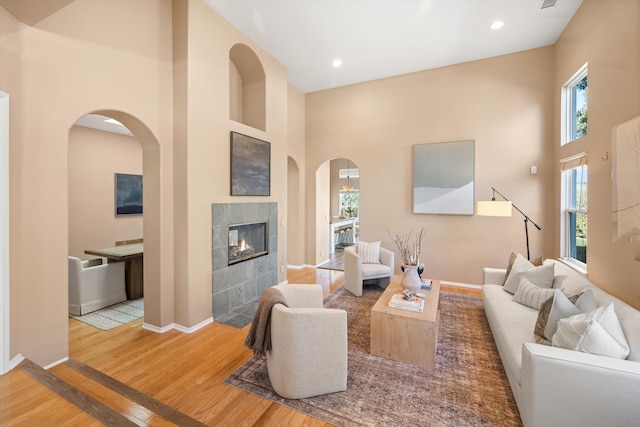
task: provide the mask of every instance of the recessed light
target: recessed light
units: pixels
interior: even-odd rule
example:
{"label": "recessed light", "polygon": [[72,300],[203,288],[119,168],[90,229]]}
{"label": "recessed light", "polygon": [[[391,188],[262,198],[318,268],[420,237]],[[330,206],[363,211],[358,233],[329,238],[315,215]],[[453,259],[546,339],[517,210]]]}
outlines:
{"label": "recessed light", "polygon": [[334,59],[332,63],[332,66],[335,68],[339,68],[342,64],[342,63],[341,59]]}
{"label": "recessed light", "polygon": [[489,27],[493,30],[496,30],[501,28],[504,26],[504,22],[502,21],[496,21]]}

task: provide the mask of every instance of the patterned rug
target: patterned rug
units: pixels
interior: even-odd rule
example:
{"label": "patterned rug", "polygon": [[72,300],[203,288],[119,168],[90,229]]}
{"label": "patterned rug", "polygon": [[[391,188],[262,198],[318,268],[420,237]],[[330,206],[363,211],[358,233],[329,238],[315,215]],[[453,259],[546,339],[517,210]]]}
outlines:
{"label": "patterned rug", "polygon": [[369,353],[369,333],[370,311],[383,290],[365,288],[363,297],[356,297],[340,288],[325,300],[325,307],[347,310],[349,351],[347,391],[298,400],[283,399],[274,392],[269,381],[265,358],[252,358],[225,380],[226,383],[338,426],[522,426],[519,413],[504,371],[479,297],[441,292],[441,318],[435,371],[429,372],[408,364],[374,356]]}
{"label": "patterned rug", "polygon": [[102,330],[109,330],[138,319],[144,316],[144,299],[141,298],[133,300],[129,300],[81,316],[71,315],[68,316]]}

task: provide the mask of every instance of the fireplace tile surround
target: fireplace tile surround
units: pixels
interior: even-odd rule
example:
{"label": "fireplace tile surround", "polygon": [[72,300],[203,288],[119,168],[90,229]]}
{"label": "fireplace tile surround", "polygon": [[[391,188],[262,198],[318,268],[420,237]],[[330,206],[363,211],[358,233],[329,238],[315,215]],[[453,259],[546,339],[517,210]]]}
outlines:
{"label": "fireplace tile surround", "polygon": [[[266,203],[212,203],[212,263],[213,267],[212,282],[213,304],[213,316],[214,320],[258,298],[266,288],[276,285],[278,280],[277,267],[277,240],[278,205],[274,202]],[[269,221],[268,251],[267,255],[228,266],[228,225],[262,221]]]}

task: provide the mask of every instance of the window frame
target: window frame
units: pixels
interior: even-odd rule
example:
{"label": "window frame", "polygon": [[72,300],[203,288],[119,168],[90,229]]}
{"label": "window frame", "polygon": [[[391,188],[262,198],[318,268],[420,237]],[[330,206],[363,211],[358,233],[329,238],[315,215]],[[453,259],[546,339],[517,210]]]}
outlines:
{"label": "window frame", "polygon": [[[577,98],[575,89],[578,83],[586,77],[588,78],[588,61],[562,86],[561,109],[562,113],[561,122],[561,146],[579,139],[582,137],[574,137],[574,132],[577,128],[576,117],[577,110],[576,99]],[[587,113],[588,111],[588,96],[587,98]]]}
{"label": "window frame", "polygon": [[343,204],[343,195],[346,194],[357,194],[357,200],[355,210],[356,208],[356,214],[355,216],[347,217],[348,218],[358,218],[359,216],[359,193],[358,189],[352,189],[348,191],[344,190],[339,190],[339,211],[340,215],[343,215],[343,209],[347,207]]}
{"label": "window frame", "polygon": [[[573,257],[572,249],[577,248],[576,241],[577,237],[576,226],[571,224],[578,215],[584,215],[588,223],[588,166],[585,152],[578,155],[561,161],[561,213],[560,254],[562,259],[569,264],[575,267],[580,271],[586,274],[587,269],[588,251],[585,255],[585,263],[577,258],[577,253]],[[587,196],[583,208],[577,200],[576,188],[578,185],[575,178],[577,169],[582,169],[582,175],[586,176],[587,188]],[[588,248],[588,231],[587,231],[585,248]]]}

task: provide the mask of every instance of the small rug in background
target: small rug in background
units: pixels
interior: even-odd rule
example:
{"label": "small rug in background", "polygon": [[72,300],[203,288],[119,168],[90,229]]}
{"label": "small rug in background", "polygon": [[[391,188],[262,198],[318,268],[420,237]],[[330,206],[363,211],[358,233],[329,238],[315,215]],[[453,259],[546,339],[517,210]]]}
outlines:
{"label": "small rug in background", "polygon": [[341,287],[325,299],[325,307],[347,310],[348,328],[348,368],[347,391],[297,400],[284,399],[274,392],[269,380],[265,357],[250,359],[223,382],[337,426],[522,426],[519,413],[487,322],[480,297],[443,292],[440,299],[441,311],[436,362],[436,368],[430,372],[415,366],[375,356],[369,353],[370,310],[381,294],[383,290],[364,288],[362,297],[355,297]]}
{"label": "small rug in background", "polygon": [[144,299],[141,298],[133,300],[129,300],[81,316],[71,315],[68,316],[102,330],[109,330],[143,317],[144,315]]}

